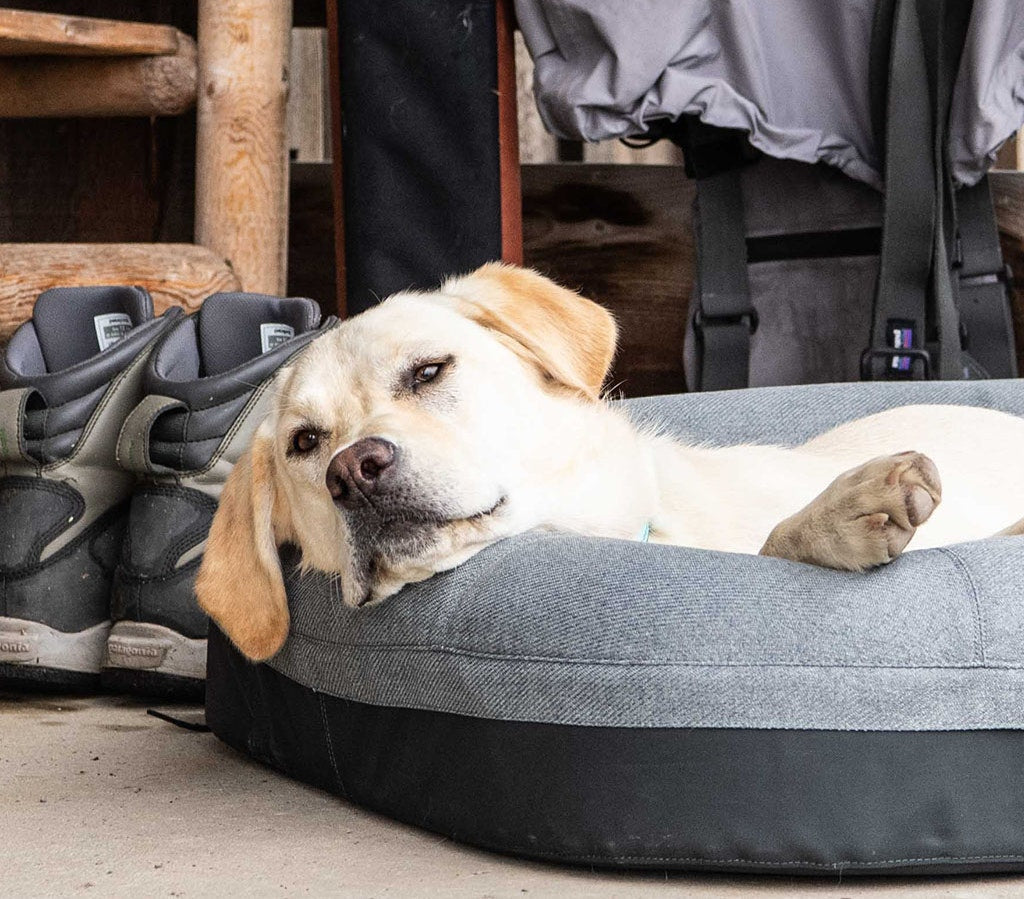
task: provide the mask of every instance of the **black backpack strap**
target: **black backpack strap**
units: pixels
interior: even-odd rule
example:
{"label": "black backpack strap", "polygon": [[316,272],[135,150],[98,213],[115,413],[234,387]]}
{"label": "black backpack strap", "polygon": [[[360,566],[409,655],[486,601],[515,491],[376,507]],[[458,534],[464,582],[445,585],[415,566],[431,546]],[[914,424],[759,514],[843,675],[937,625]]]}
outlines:
{"label": "black backpack strap", "polygon": [[892,50],[892,34],[896,0],[877,0],[873,19],[869,55],[869,107],[874,141],[880,157],[883,155],[885,146],[889,75]]}
{"label": "black backpack strap", "polygon": [[696,217],[698,300],[693,316],[700,381],[691,389],[710,390],[745,388],[749,382],[750,340],[758,322],[749,295],[741,174],[739,170],[735,169],[698,180]]}
{"label": "black backpack strap", "polygon": [[[1011,280],[1002,261],[998,230],[987,177],[973,187],[955,191],[949,158],[948,113],[973,8],[973,0],[944,0],[939,6],[943,24],[938,43],[944,56],[939,68],[940,107],[946,114],[938,134],[936,152],[943,163],[942,200],[945,217],[937,220],[945,226],[943,248],[950,247],[952,274],[950,285],[959,315],[960,370],[952,376],[967,378],[1016,377],[1016,363],[1010,300]],[[956,349],[950,349],[949,358],[955,358]],[[934,4],[937,0],[917,0]]]}
{"label": "black backpack strap", "polygon": [[695,117],[686,116],[673,123],[667,135],[683,149],[687,174],[696,181],[695,231],[697,258],[695,301],[692,313],[697,363],[697,383],[688,385],[693,391],[743,388],[748,386],[751,336],[758,323],[750,298],[747,269],[747,254],[741,169],[756,156],[743,133],[707,126]]}
{"label": "black backpack strap", "polygon": [[935,342],[935,377],[946,379],[964,379],[986,375],[964,355],[958,296],[958,281],[953,272],[955,243],[957,228],[954,188],[948,154],[949,110],[974,0],[916,0],[930,75],[934,112],[933,154],[936,177],[935,241],[930,287],[937,333],[930,335]]}
{"label": "black backpack strap", "polygon": [[924,42],[915,0],[897,0],[893,17],[886,114],[885,167],[886,187],[878,281],[875,294],[870,344],[861,357],[862,378],[871,379],[888,377],[917,378],[933,377],[931,354],[926,346],[927,293],[932,267],[935,238],[935,204],[936,178],[933,139],[935,124]]}
{"label": "black backpack strap", "polygon": [[989,181],[986,175],[973,187],[959,189],[957,193],[958,228],[957,259],[953,262],[959,277],[959,308],[967,340],[966,350],[992,378],[1017,378],[1017,367],[1011,310],[1012,282],[1008,267],[1003,263]]}
{"label": "black backpack strap", "polygon": [[[885,171],[886,191],[882,246],[870,344],[862,356],[863,378],[963,378],[975,367],[963,365],[957,295],[959,284],[952,278],[949,248],[957,234],[956,214],[946,148],[949,106],[972,6],[971,0],[895,0],[891,31],[885,137]],[[878,10],[872,44],[873,73],[871,94],[876,123],[879,91],[877,73],[887,10]]]}

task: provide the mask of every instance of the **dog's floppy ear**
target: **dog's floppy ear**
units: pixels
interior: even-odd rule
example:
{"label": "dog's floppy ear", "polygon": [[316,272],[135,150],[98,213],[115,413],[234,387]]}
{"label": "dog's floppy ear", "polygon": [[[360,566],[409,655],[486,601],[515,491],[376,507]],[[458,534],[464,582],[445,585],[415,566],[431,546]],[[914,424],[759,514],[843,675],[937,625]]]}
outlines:
{"label": "dog's floppy ear", "polygon": [[615,353],[617,330],[611,314],[601,306],[531,270],[498,263],[489,263],[470,274],[449,280],[441,289],[442,294],[453,300],[456,309],[477,323],[507,338],[506,342],[523,357],[536,364],[550,379],[592,399],[597,399]]}
{"label": "dog's floppy ear", "polygon": [[195,588],[199,604],[241,652],[251,660],[260,661],[273,656],[283,645],[289,630],[289,614],[275,535],[275,493],[272,477],[272,440],[257,433],[250,448],[237,463],[226,481],[211,528]]}

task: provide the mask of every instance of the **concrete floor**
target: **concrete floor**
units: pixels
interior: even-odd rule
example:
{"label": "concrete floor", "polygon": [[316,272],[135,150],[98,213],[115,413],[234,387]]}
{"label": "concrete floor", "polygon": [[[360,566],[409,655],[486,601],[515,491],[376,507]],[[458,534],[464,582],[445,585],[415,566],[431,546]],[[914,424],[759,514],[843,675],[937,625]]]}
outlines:
{"label": "concrete floor", "polygon": [[[745,897],[764,895],[820,897],[1024,897],[1024,878],[995,877],[916,880],[870,879],[844,882],[771,878],[602,873],[520,861],[465,847],[426,832],[392,822],[273,773],[224,746],[212,734],[189,732],[146,715],[147,705],[114,697],[82,698],[0,694],[0,895],[15,897],[54,896],[237,896],[326,895],[346,897],[624,897],[628,896]],[[156,706],[183,716],[199,717],[198,709]]]}

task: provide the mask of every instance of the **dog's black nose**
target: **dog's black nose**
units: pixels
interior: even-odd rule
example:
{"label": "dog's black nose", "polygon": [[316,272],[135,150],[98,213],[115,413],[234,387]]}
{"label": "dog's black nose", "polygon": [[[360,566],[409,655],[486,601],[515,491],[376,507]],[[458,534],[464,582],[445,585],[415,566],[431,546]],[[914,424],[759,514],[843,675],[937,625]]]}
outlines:
{"label": "dog's black nose", "polygon": [[334,501],[347,508],[355,508],[365,503],[368,497],[378,489],[396,459],[396,447],[387,440],[376,437],[367,437],[359,440],[336,455],[329,464],[326,475],[326,485]]}

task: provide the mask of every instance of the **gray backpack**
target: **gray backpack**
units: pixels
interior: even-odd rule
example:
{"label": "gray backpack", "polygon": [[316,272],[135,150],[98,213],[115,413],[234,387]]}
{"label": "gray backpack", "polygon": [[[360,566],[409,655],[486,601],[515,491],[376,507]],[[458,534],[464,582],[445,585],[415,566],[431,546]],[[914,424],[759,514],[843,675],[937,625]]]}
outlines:
{"label": "gray backpack", "polygon": [[854,380],[1016,377],[1008,288],[985,171],[998,144],[1024,120],[1024,104],[1012,48],[1024,35],[1024,20],[1010,0],[993,0],[975,10],[970,0],[802,0],[785,4],[656,1],[644,17],[624,16],[622,5],[599,2],[583,8],[565,0],[516,0],[520,23],[534,58],[538,104],[548,126],[562,137],[670,139],[682,146],[689,174],[696,179],[697,279],[684,355],[690,390]]}

